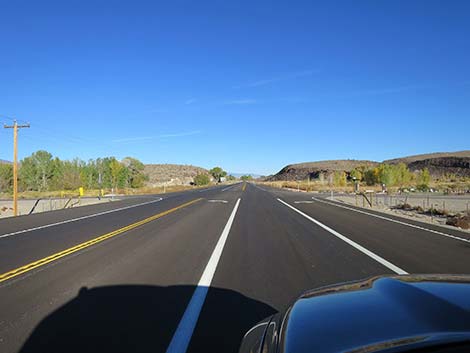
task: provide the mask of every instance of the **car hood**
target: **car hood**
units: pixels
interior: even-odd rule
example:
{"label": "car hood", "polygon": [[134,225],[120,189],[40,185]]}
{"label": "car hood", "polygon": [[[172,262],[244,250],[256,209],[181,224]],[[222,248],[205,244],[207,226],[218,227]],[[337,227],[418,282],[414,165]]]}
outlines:
{"label": "car hood", "polygon": [[281,326],[279,347],[284,353],[321,352],[365,352],[382,351],[393,352],[435,344],[470,340],[470,276],[425,275],[423,276],[402,276],[376,277],[363,281],[322,288],[303,294],[287,312]]}

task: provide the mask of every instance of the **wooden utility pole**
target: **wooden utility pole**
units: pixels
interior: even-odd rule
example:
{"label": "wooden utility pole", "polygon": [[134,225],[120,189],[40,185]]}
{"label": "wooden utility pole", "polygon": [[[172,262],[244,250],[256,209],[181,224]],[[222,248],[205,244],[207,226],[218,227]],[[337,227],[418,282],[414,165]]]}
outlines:
{"label": "wooden utility pole", "polygon": [[18,125],[16,121],[13,122],[15,123],[11,126],[4,125],[4,128],[11,128],[13,129],[14,137],[13,143],[14,143],[13,172],[13,202],[14,216],[18,216],[18,180],[17,151],[18,129],[21,128],[29,128],[30,126],[29,124],[23,125]]}

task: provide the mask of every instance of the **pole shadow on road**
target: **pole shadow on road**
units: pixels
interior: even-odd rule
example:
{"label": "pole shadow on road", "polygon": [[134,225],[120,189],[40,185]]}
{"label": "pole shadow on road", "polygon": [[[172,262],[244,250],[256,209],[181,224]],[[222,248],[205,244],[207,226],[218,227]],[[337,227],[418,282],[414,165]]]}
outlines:
{"label": "pole shadow on road", "polygon": [[[91,289],[82,288],[78,296],[43,319],[34,330],[19,352],[82,352],[165,352],[177,326],[196,287],[187,285],[166,287],[150,286],[119,286],[99,287]],[[191,352],[202,348],[205,352],[226,351],[236,352],[245,332],[258,322],[276,312],[272,307],[231,290],[216,288],[210,288],[209,292],[193,337],[198,342],[197,347],[190,347]],[[214,324],[210,323],[213,314]],[[201,324],[202,319],[209,320]]]}

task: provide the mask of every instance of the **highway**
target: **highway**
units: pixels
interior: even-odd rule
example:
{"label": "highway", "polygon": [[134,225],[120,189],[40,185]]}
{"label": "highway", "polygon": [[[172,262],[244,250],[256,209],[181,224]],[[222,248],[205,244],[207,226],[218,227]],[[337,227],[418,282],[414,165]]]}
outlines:
{"label": "highway", "polygon": [[321,286],[384,274],[429,273],[470,274],[470,233],[389,216],[327,200],[321,195],[285,191],[247,183],[239,183],[232,186],[219,186],[169,194],[136,197],[109,203],[0,220],[0,352],[236,352],[245,332],[262,319],[286,307],[304,291]]}

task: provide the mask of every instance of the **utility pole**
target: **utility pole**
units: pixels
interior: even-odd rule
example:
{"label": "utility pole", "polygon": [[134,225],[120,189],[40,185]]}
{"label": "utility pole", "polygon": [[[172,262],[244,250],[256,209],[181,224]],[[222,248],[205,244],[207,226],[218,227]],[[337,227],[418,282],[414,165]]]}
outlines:
{"label": "utility pole", "polygon": [[14,216],[18,216],[18,182],[17,151],[18,129],[21,128],[29,128],[30,126],[29,124],[23,125],[18,125],[16,121],[17,120],[15,120],[13,125],[11,126],[4,125],[4,128],[8,128],[7,129],[11,128],[13,129],[14,137],[13,141],[14,145],[13,178],[13,202]]}

